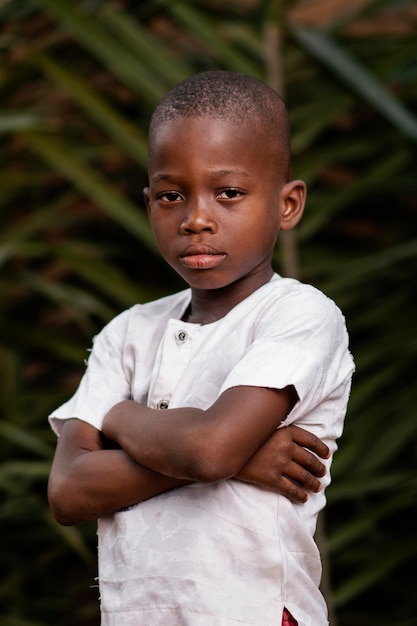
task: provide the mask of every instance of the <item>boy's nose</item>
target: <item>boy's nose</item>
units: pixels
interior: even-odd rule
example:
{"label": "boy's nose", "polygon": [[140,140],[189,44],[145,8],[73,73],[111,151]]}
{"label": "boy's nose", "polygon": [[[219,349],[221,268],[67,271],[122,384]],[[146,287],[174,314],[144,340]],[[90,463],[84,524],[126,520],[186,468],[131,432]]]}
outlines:
{"label": "boy's nose", "polygon": [[191,234],[205,231],[214,232],[217,230],[217,225],[211,213],[210,209],[199,204],[192,207],[189,207],[182,221],[180,228],[181,234]]}

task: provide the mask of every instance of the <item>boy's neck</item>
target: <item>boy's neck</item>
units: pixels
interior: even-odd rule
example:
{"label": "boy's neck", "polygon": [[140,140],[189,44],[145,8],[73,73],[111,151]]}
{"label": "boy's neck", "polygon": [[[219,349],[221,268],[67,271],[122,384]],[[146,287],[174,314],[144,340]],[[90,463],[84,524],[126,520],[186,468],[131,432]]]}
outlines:
{"label": "boy's neck", "polygon": [[203,290],[191,287],[192,296],[190,305],[184,315],[182,319],[187,322],[199,324],[208,324],[216,321],[222,318],[236,306],[272,278],[273,272],[272,267],[269,272],[263,272],[233,283],[222,288],[217,289]]}

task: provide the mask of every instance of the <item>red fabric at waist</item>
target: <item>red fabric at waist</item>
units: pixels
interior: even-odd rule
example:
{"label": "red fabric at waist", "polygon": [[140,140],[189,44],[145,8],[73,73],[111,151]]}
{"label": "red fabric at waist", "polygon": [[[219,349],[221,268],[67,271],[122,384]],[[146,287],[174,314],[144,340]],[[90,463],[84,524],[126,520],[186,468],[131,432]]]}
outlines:
{"label": "red fabric at waist", "polygon": [[282,619],[282,626],[298,626],[298,623],[287,610],[287,609],[284,608]]}

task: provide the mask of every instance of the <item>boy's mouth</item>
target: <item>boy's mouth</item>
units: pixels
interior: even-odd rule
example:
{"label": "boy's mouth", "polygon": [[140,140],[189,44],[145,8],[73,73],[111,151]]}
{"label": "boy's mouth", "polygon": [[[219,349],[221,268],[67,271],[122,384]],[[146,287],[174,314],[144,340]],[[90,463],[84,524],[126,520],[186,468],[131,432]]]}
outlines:
{"label": "boy's mouth", "polygon": [[189,245],[180,256],[181,261],[187,268],[194,269],[209,269],[214,268],[221,264],[226,256],[226,254],[208,246],[204,245]]}

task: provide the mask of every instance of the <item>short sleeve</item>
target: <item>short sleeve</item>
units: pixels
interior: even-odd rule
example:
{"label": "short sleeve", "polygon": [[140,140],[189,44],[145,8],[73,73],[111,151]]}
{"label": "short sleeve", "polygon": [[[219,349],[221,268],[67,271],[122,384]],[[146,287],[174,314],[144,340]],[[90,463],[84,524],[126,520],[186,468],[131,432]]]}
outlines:
{"label": "short sleeve", "polygon": [[295,388],[299,399],[285,423],[291,423],[303,418],[316,419],[316,413],[314,409],[330,399],[339,407],[334,410],[337,414],[344,416],[350,381],[353,370],[353,362],[348,347],[348,338],[344,318],[337,306],[328,298],[315,289],[308,293],[308,298],[293,296],[263,314],[256,326],[254,340],[246,353],[229,374],[223,384],[222,391],[235,386],[255,386],[281,389],[291,385]]}
{"label": "short sleeve", "polygon": [[128,322],[129,311],[125,311],[112,320],[94,339],[92,349],[87,364],[87,368],[75,393],[70,399],[54,411],[49,417],[50,424],[55,433],[59,435],[63,419],[77,418],[90,424],[100,430],[105,415],[115,403],[130,398],[131,386],[123,364],[123,355],[124,339]]}

